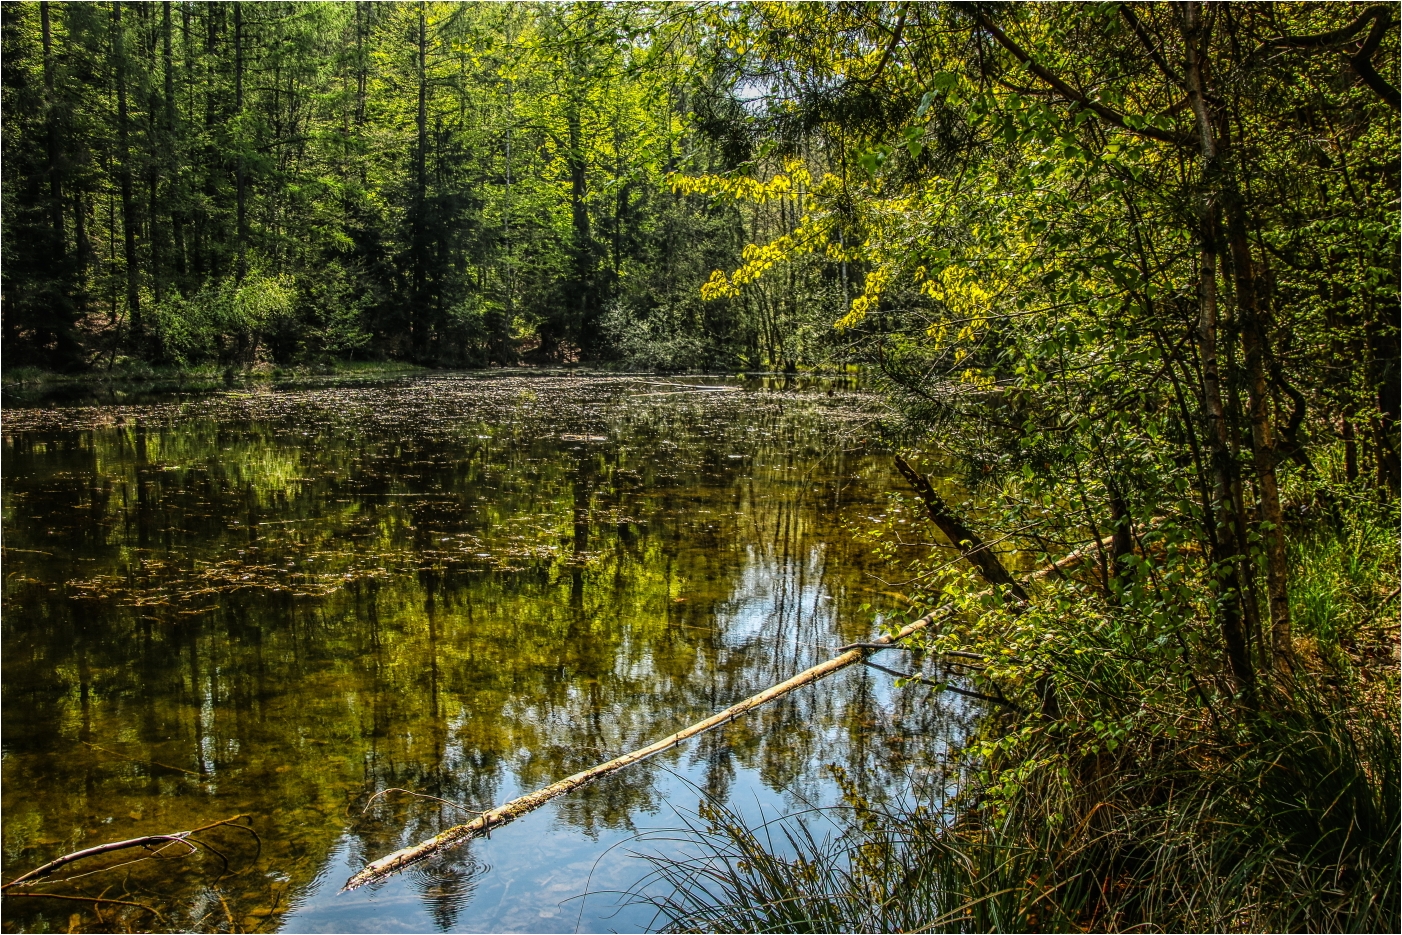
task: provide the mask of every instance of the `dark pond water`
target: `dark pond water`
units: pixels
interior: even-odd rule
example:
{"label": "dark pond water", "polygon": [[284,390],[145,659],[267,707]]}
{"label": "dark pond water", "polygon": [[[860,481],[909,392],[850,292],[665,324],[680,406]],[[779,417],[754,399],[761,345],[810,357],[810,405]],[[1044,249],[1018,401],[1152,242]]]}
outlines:
{"label": "dark pond water", "polygon": [[258,836],[228,827],[201,836],[213,849],[132,863],[138,851],[83,865],[40,892],[134,902],[148,907],[31,897],[4,899],[4,930],[637,931],[654,924],[652,911],[634,898],[649,869],[635,854],[678,852],[668,830],[710,795],[749,815],[771,817],[837,801],[841,771],[874,800],[903,795],[907,781],[937,772],[966,714],[954,698],[892,688],[890,676],[857,667],[591,787],[378,887],[339,895],[340,884],[367,861],[463,820],[461,811],[434,800],[374,792],[397,787],[480,810],[651,741],[791,675],[909,610],[889,591],[858,532],[879,519],[894,481],[888,458],[863,444],[871,401],[841,386],[754,381],[438,374],[369,384],[230,391],[113,405],[8,406],[4,412],[3,859],[5,880],[76,848],[244,816]]}

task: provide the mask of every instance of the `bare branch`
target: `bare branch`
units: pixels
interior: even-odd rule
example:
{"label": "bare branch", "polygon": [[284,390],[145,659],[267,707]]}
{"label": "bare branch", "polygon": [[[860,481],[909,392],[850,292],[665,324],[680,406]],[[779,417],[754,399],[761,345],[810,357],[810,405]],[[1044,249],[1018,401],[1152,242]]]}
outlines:
{"label": "bare branch", "polygon": [[1184,146],[1190,141],[1187,137],[1158,129],[1147,125],[1137,128],[1128,126],[1124,115],[1101,103],[1090,99],[1033,59],[1026,51],[993,23],[977,6],[972,6],[972,15],[981,27],[1040,79],[1048,84],[1069,101],[1089,110],[1113,125],[1133,133],[1177,146]]}
{"label": "bare branch", "polygon": [[178,842],[193,847],[187,839],[194,834],[220,826],[233,824],[248,816],[237,815],[192,830],[165,834],[155,834],[91,847],[61,856],[0,886],[0,890],[21,885],[30,885],[63,867],[84,859],[133,848],[149,848],[158,843]]}

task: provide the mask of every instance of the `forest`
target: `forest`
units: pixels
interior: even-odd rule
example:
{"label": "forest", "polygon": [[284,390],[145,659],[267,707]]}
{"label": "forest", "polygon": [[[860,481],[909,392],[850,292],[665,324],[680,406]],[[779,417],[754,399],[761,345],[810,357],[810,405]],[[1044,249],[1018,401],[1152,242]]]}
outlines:
{"label": "forest", "polygon": [[698,286],[752,241],[793,226],[802,207],[796,195],[747,211],[675,188],[677,174],[733,171],[752,156],[732,78],[704,63],[717,39],[679,9],[594,5],[311,3],[63,4],[6,8],[5,19],[5,327],[7,365],[93,371],[128,360],[168,366],[303,363],[329,359],[403,360],[437,367],[610,360],[671,369],[788,366],[815,355],[841,298],[832,264],[791,274],[782,288],[757,288],[743,300],[702,301]]}
{"label": "forest", "polygon": [[[586,367],[622,372],[859,372],[881,408],[865,444],[884,446],[910,489],[865,542],[899,574],[912,605],[945,613],[918,642],[931,658],[979,660],[959,671],[992,711],[961,757],[963,782],[939,807],[894,810],[851,791],[849,834],[828,841],[791,833],[782,847],[719,806],[693,832],[710,859],[659,866],[674,891],[658,910],[675,931],[1394,931],[1402,918],[1398,714],[1399,280],[1399,7],[1391,4],[1255,3],[444,3],[421,3],[23,2],[3,4],[3,335],[5,372],[111,375],[383,361],[433,368]],[[912,560],[902,536],[918,522],[939,529],[946,550]]]}

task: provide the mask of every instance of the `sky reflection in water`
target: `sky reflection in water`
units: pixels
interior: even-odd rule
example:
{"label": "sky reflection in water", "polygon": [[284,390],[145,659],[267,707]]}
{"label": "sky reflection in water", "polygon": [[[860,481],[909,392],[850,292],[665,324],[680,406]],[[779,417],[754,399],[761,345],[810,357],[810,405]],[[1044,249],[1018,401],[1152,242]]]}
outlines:
{"label": "sky reflection in water", "polygon": [[[146,833],[181,830],[245,812],[262,840],[227,829],[210,837],[232,868],[208,853],[176,863],[149,861],[47,888],[151,904],[177,929],[313,931],[596,931],[646,928],[652,911],[619,900],[648,870],[633,854],[681,847],[665,833],[707,793],[757,817],[837,801],[833,763],[876,799],[901,792],[886,779],[936,771],[964,716],[957,700],[892,689],[884,674],[852,669],[655,759],[594,784],[436,862],[364,891],[337,896],[343,880],[367,861],[463,819],[452,807],[403,795],[382,796],[362,815],[371,793],[398,786],[481,810],[662,736],[827,658],[838,644],[874,634],[875,620],[902,607],[875,577],[852,527],[879,513],[894,482],[887,459],[864,450],[862,397],[751,381],[732,392],[687,392],[660,379],[435,375],[376,384],[227,392],[122,405],[7,408],[4,428],[3,835],[5,879],[69,850]],[[84,903],[14,898],[5,905],[8,931],[103,927]],[[104,919],[160,929],[151,915],[110,905]]]}

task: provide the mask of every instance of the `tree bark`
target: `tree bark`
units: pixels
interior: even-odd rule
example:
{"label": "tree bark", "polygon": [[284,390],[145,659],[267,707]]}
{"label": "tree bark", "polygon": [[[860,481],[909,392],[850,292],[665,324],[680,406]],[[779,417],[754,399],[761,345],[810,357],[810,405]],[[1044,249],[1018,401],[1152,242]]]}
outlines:
{"label": "tree bark", "polygon": [[1213,483],[1212,499],[1213,515],[1207,518],[1210,545],[1215,572],[1216,610],[1229,664],[1237,683],[1248,690],[1255,682],[1241,617],[1241,608],[1247,597],[1235,562],[1239,549],[1234,529],[1235,519],[1232,503],[1232,483],[1235,469],[1228,442],[1218,357],[1217,249],[1215,231],[1216,206],[1211,186],[1218,169],[1216,136],[1204,98],[1200,45],[1205,46],[1199,3],[1194,0],[1183,5],[1182,28],[1185,46],[1185,81],[1200,141],[1204,180],[1200,201],[1197,233],[1200,264],[1198,272],[1199,319],[1197,333],[1202,373],[1202,402]]}
{"label": "tree bark", "polygon": [[129,119],[127,102],[126,65],[122,4],[114,3],[111,8],[111,19],[113,34],[113,50],[118,109],[118,155],[120,162],[119,182],[121,191],[127,302],[129,314],[131,348],[139,355],[144,349],[144,331],[139,298],[139,271],[136,235],[137,222],[133,191],[129,137]]}
{"label": "tree bark", "polygon": [[64,220],[62,179],[59,158],[58,126],[55,114],[57,110],[49,2],[40,2],[40,10],[43,53],[43,76],[45,88],[46,156],[50,191],[50,218],[57,255],[62,258],[66,251],[66,238]]}

